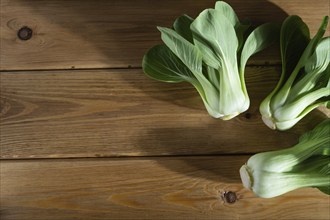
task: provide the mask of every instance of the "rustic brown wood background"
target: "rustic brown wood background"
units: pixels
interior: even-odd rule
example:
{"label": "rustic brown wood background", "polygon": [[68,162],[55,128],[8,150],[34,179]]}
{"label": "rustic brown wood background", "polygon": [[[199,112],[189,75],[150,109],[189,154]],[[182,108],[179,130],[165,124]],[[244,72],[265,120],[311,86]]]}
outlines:
{"label": "rustic brown wood background", "polygon": [[[156,26],[170,26],[176,17],[184,13],[195,16],[205,8],[212,7],[215,1],[166,0],[162,1],[140,0],[112,1],[62,0],[1,0],[1,49],[0,53],[1,83],[1,220],[16,219],[178,219],[330,219],[330,198],[315,189],[300,189],[272,199],[259,199],[241,186],[238,170],[253,153],[289,147],[296,143],[299,135],[312,128],[327,116],[317,109],[292,129],[286,132],[271,131],[262,123],[258,110],[259,103],[274,86],[280,73],[279,58],[276,46],[253,57],[247,69],[247,84],[252,101],[250,110],[227,122],[210,118],[207,114],[198,95],[189,84],[174,85],[157,82],[146,77],[141,70],[141,58],[148,48],[161,42]],[[309,1],[305,0],[228,0],[240,17],[250,19],[255,25],[269,21],[280,22],[288,15],[299,14],[309,26],[313,35],[316,31],[323,15],[329,15],[330,0]],[[23,41],[18,39],[17,32],[23,25],[32,28],[33,34],[31,40]],[[239,199],[235,204],[228,204],[221,199],[220,194],[226,191],[237,192]]]}

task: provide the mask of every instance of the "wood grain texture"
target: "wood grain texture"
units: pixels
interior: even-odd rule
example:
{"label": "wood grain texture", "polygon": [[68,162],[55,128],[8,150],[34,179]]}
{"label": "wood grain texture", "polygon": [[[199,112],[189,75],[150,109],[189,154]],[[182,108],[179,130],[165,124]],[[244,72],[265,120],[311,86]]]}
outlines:
{"label": "wood grain texture", "polygon": [[[170,84],[158,82],[148,78],[139,70],[79,71],[17,72],[1,73],[1,158],[40,158],[124,156],[157,155],[177,155],[251,153],[287,147],[296,143],[299,135],[305,131],[310,129],[326,117],[322,112],[315,111],[298,124],[295,128],[285,132],[272,131],[264,125],[259,114],[258,107],[260,102],[272,89],[277,79],[278,72],[277,68],[263,67],[249,67],[247,71],[247,85],[251,99],[251,109],[232,120],[226,121],[211,118],[207,113],[198,94],[190,84]],[[263,140],[259,141],[262,134]]]}
{"label": "wood grain texture", "polygon": [[[92,2],[88,0],[73,0],[69,1],[53,0],[44,1],[36,0],[1,0],[1,25],[0,42],[1,46],[0,69],[5,70],[93,68],[140,67],[143,54],[154,45],[161,43],[160,35],[155,26],[171,26],[175,18],[185,13],[194,17],[205,8],[213,7],[215,0],[195,1],[184,0],[176,1],[172,0],[162,1],[138,0],[114,1],[103,0]],[[311,1],[305,0],[274,0],[270,1],[262,0],[247,0],[243,2],[239,0],[227,0],[231,4],[241,19],[249,19],[255,25],[267,22],[280,22],[288,15],[299,14],[310,27],[312,33],[315,33],[323,16],[329,15],[330,0]],[[253,57],[249,64],[279,64],[278,51],[274,48]],[[33,31],[33,37],[27,41],[22,41],[17,38],[17,31],[24,26],[29,26]]]}
{"label": "wood grain texture", "polygon": [[[329,210],[330,204],[329,197],[323,194],[316,189],[300,189],[272,199],[264,199],[256,198],[253,194],[242,187],[238,172],[241,165],[246,162],[248,157],[230,156],[220,157],[191,157],[132,159],[106,159],[86,160],[86,159],[1,161],[1,220],[18,219],[22,220],[29,219],[39,220],[66,219],[179,219],[247,219],[265,219],[269,220],[278,219],[303,219],[324,220],[330,218]],[[226,203],[221,199],[220,194],[225,191],[232,191],[237,193],[239,200],[233,204]]]}
{"label": "wood grain texture", "polygon": [[[208,115],[197,92],[188,84],[168,84],[154,81],[146,77],[140,68],[143,55],[149,48],[161,42],[156,26],[171,26],[175,18],[182,14],[188,14],[194,17],[205,8],[213,7],[215,0],[193,1],[184,0],[176,1],[127,0],[123,1],[55,0],[0,0],[0,155],[0,219],[30,220],[101,219],[200,219],[293,220],[300,219],[317,220],[330,219],[330,198],[315,189],[300,189],[274,199],[259,199],[241,186],[238,170],[245,163],[251,153],[286,148],[296,143],[299,136],[330,115],[330,112],[314,111],[293,128],[286,132],[272,131],[262,123],[258,110],[259,103],[273,88],[278,79],[279,71],[279,55],[275,46],[253,57],[248,64],[246,81],[251,100],[251,108],[231,121],[214,120]],[[330,0],[309,1],[305,0],[228,0],[241,19],[249,19],[256,25],[266,22],[280,22],[288,15],[299,14],[315,34],[323,15],[329,15]],[[24,26],[29,26],[33,31],[32,39],[25,41],[17,39],[17,31]],[[219,195],[226,191],[237,192],[239,200],[233,204],[225,203]]]}

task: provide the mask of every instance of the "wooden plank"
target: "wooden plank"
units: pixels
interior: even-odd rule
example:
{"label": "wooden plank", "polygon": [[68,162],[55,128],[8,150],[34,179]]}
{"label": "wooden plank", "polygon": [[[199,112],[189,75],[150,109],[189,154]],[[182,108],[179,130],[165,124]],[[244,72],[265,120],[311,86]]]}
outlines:
{"label": "wooden plank", "polygon": [[[70,1],[52,0],[45,1],[35,0],[24,1],[18,0],[2,0],[1,5],[1,49],[0,66],[1,70],[18,70],[88,68],[140,67],[143,54],[152,46],[161,43],[160,35],[155,26],[171,26],[175,18],[185,13],[195,17],[204,9],[213,7],[215,1],[211,0],[192,2],[188,0],[176,1],[172,0],[152,2],[148,0],[107,1],[103,0],[94,2],[77,0]],[[241,19],[250,19],[254,25],[266,22],[280,22],[289,14],[299,14],[310,27],[313,35],[317,29],[323,16],[329,15],[330,0],[309,1],[305,0],[274,0],[270,1],[260,0],[228,0],[227,2],[232,5]],[[279,64],[279,57],[276,49],[256,55],[249,64]],[[17,31],[24,26],[29,26],[33,31],[33,36],[30,40],[22,41],[17,38]]]}
{"label": "wooden plank", "polygon": [[[87,159],[5,161],[1,162],[1,220],[14,219],[20,220],[31,219],[37,220],[52,219],[209,219],[313,219],[319,220],[330,218],[329,210],[330,206],[329,197],[323,194],[316,189],[300,189],[272,199],[264,199],[258,198],[242,187],[238,172],[241,165],[246,162],[247,157],[233,156],[224,156],[220,157],[187,157],[136,159],[108,159],[86,160]],[[234,191],[240,199],[233,204],[225,203],[220,196],[224,191]]]}
{"label": "wooden plank", "polygon": [[264,125],[260,117],[258,109],[259,103],[273,88],[277,79],[279,70],[275,67],[248,67],[246,74],[247,87],[251,98],[251,106],[249,110],[232,120],[226,121],[211,118],[207,113],[198,94],[190,84],[168,84],[149,79],[139,70],[105,70],[65,71],[9,72],[1,74],[1,158],[42,158],[75,157],[130,156],[151,155],[183,155],[249,153],[288,147],[296,143],[298,136],[318,123],[326,117],[322,112],[315,111],[298,124],[295,128],[285,132],[272,131]]}

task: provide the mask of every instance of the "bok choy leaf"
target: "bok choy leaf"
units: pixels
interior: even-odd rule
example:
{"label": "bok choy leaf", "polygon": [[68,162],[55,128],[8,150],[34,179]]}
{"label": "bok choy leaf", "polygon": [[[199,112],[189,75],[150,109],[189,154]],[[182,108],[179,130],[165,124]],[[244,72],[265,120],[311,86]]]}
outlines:
{"label": "bok choy leaf", "polygon": [[330,119],[327,119],[318,125],[312,130],[301,136],[298,144],[290,148],[274,151],[259,153],[249,158],[246,164],[241,167],[240,172],[241,179],[245,187],[253,191],[258,197],[269,198],[275,197],[299,188],[308,187],[314,187],[327,194],[330,195]]}
{"label": "bok choy leaf", "polygon": [[173,25],[173,28],[157,27],[161,33],[161,38],[165,45],[158,45],[150,49],[144,56],[142,63],[143,69],[146,75],[154,79],[165,82],[177,83],[185,81],[190,83],[196,88],[200,95],[208,112],[212,117],[226,120],[230,119],[247,110],[250,102],[247,91],[244,78],[244,70],[248,59],[254,54],[262,50],[271,44],[277,37],[278,29],[275,25],[269,24],[265,24],[258,27],[246,38],[249,26],[241,23],[231,6],[224,2],[220,1],[215,4],[215,9],[207,9],[202,12],[194,19],[186,15],[177,18]]}
{"label": "bok choy leaf", "polygon": [[279,82],[275,88],[264,100],[260,106],[260,110],[262,118],[266,125],[273,129],[284,130],[291,128],[300,120],[311,111],[319,106],[323,105],[329,108],[330,102],[330,37],[326,37],[322,38],[326,30],[328,22],[328,17],[324,17],[321,25],[316,35],[311,40],[307,25],[297,16],[291,16],[286,19],[282,25],[280,37],[280,44],[282,64],[282,73]]}

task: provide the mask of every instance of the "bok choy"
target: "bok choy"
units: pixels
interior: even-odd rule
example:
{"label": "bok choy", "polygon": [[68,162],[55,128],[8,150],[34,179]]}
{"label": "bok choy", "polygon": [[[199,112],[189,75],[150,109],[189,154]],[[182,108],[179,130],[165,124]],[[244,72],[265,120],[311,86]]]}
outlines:
{"label": "bok choy", "polygon": [[275,197],[296,189],[304,187],[316,187],[321,191],[329,195],[330,193],[330,119],[327,119],[310,131],[301,136],[298,144],[290,148],[276,151],[259,153],[249,158],[246,164],[241,167],[240,174],[243,184],[246,188],[251,189],[258,197],[268,198]]}
{"label": "bok choy", "polygon": [[306,115],[314,109],[322,105],[330,108],[330,37],[326,37],[322,38],[326,30],[328,22],[328,16],[324,17],[320,27],[316,35],[311,40],[308,26],[297,16],[291,16],[286,19],[282,25],[280,36],[280,45],[282,64],[282,71],[280,79],[276,87],[264,100],[260,106],[260,111],[263,120],[267,126],[273,129],[284,130],[291,128]]}
{"label": "bok choy", "polygon": [[270,24],[265,24],[258,27],[247,36],[250,25],[241,23],[231,6],[224,2],[220,1],[215,4],[215,9],[207,9],[200,13],[196,19],[184,15],[176,19],[172,28],[158,27],[164,44],[155,46],[148,51],[145,55],[142,63],[143,69],[146,75],[154,79],[165,82],[178,83],[183,81],[191,83],[196,89],[201,97],[206,108],[209,114],[215,118],[220,118],[226,121],[247,110],[250,103],[245,83],[244,72],[247,61],[249,57],[265,48],[273,42],[277,37],[278,28],[274,25]]}

